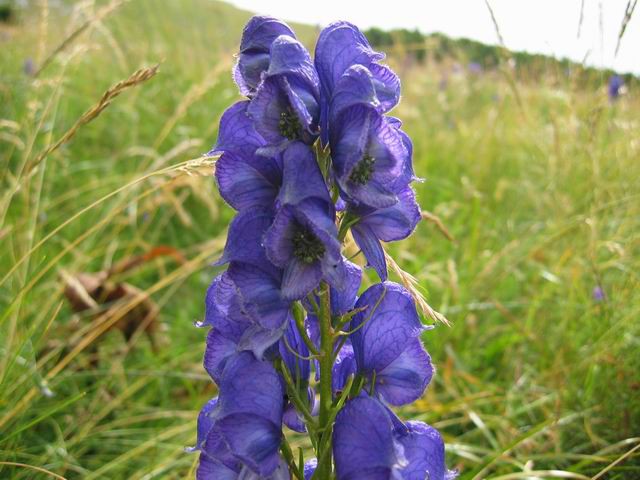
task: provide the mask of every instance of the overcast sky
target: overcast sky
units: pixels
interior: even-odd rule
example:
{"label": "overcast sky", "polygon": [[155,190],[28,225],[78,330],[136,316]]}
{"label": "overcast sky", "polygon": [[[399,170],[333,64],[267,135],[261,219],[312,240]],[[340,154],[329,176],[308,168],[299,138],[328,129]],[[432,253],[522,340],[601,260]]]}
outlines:
{"label": "overcast sky", "polygon": [[[636,10],[628,26],[617,56],[614,55],[618,33],[623,19],[627,0],[584,0],[584,14],[579,38],[578,33],[581,0],[490,0],[506,46],[511,49],[549,54],[559,57],[568,57],[579,62],[586,58],[589,65],[609,67],[624,72],[640,73],[640,10]],[[498,43],[496,33],[484,0],[321,0],[313,2],[290,0],[225,0],[247,10],[284,19],[317,25],[325,25],[333,21],[342,19],[350,21],[362,28],[376,26],[386,29],[403,27],[412,29],[417,28],[425,33],[438,31],[453,37],[465,37],[492,44]]]}

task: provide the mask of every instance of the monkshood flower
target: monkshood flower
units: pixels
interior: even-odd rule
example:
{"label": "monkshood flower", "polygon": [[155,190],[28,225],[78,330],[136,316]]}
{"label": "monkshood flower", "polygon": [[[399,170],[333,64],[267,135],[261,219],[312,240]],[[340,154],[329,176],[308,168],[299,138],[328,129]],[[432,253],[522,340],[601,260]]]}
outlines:
{"label": "monkshood flower", "polygon": [[353,238],[367,260],[369,266],[373,267],[383,281],[387,279],[387,266],[381,241],[388,242],[401,240],[408,237],[414,230],[421,219],[420,209],[415,199],[415,195],[411,187],[407,186],[397,194],[398,200],[394,205],[384,208],[377,209],[363,206],[351,206],[349,212],[358,218],[357,222],[351,227]]}
{"label": "monkshood flower", "polygon": [[203,410],[199,424],[199,438],[197,446],[206,457],[223,465],[232,470],[247,468],[255,473],[264,476],[274,474],[280,463],[278,452],[282,436],[281,430],[284,392],[282,382],[271,363],[256,359],[251,352],[240,352],[228,360],[219,383],[219,395],[216,401],[209,402]]}
{"label": "monkshood flower", "polygon": [[394,429],[394,439],[403,447],[404,455],[407,461],[407,465],[401,472],[402,480],[452,480],[457,476],[457,472],[446,469],[445,461],[445,451],[443,439],[436,429],[422,422],[416,421],[410,421],[405,424]]}
{"label": "monkshood flower", "polygon": [[318,77],[310,55],[302,44],[289,35],[283,35],[276,38],[271,45],[270,54],[271,58],[268,70],[263,73],[261,82],[248,108],[248,114],[252,117],[256,129],[266,141],[268,146],[259,148],[259,153],[269,155],[283,150],[290,142],[299,140],[309,144],[313,144],[319,133],[318,128],[320,113],[320,94]]}
{"label": "monkshood flower", "polygon": [[295,38],[293,30],[283,22],[274,18],[266,16],[254,16],[247,24],[243,31],[238,59],[233,71],[234,78],[242,94],[248,97],[252,96],[260,82],[263,74],[269,67],[271,46],[275,39],[282,35],[288,35]]}
{"label": "monkshood flower", "polygon": [[[358,66],[351,68],[340,80],[330,112],[329,140],[336,182],[340,188],[342,197],[349,203],[361,204],[375,208],[389,207],[397,202],[398,180],[404,178],[411,162],[410,153],[405,144],[405,140],[397,127],[397,123],[382,114],[377,107],[379,103],[372,85],[372,79],[368,71]],[[366,93],[356,95],[352,94],[357,86]],[[345,89],[349,95],[340,93]]]}
{"label": "monkshood flower", "polygon": [[407,462],[404,456],[402,447],[395,441],[393,432],[394,426],[387,409],[378,401],[371,397],[361,396],[348,402],[338,414],[334,428],[334,440],[333,449],[338,480],[383,480],[402,479],[400,472]]}
{"label": "monkshood flower", "polygon": [[443,439],[437,431],[423,422],[410,422],[402,425],[387,408],[372,397],[361,396],[348,402],[338,415],[334,429],[334,452],[338,480],[450,480],[456,477],[455,472],[446,470]]}
{"label": "monkshood flower", "polygon": [[223,199],[236,210],[240,211],[257,207],[267,207],[274,204],[282,182],[282,160],[280,156],[272,157],[257,156],[256,150],[267,145],[265,141],[256,131],[251,119],[247,114],[248,101],[242,101],[235,104],[226,110],[221,118],[217,144],[207,155],[222,154],[216,163],[215,175],[220,193]]}
{"label": "monkshood flower", "polygon": [[380,102],[379,108],[382,113],[390,110],[398,103],[400,96],[400,81],[396,74],[389,68],[378,63],[384,58],[384,54],[374,51],[365,37],[357,27],[347,22],[342,21],[331,24],[322,31],[318,39],[315,52],[315,64],[321,83],[321,93],[322,115],[321,126],[323,143],[328,142],[328,134],[329,106],[332,101],[336,85],[346,71],[354,65],[360,65],[366,68],[372,76],[375,85],[376,95]]}
{"label": "monkshood flower", "polygon": [[433,374],[430,357],[423,347],[419,335],[426,329],[421,323],[412,297],[404,287],[390,281],[372,286],[361,295],[355,305],[356,309],[363,308],[353,317],[350,328],[353,333],[350,338],[353,349],[357,372],[365,376],[366,380],[365,388],[391,405],[403,405],[413,402],[422,396]]}
{"label": "monkshood flower", "polygon": [[282,296],[288,300],[302,299],[324,280],[339,290],[343,288],[344,277],[346,273],[335,223],[335,212],[324,203],[314,199],[308,199],[297,205],[284,205],[277,214],[272,225],[266,233],[264,242],[268,258],[274,264],[284,269],[282,284]]}

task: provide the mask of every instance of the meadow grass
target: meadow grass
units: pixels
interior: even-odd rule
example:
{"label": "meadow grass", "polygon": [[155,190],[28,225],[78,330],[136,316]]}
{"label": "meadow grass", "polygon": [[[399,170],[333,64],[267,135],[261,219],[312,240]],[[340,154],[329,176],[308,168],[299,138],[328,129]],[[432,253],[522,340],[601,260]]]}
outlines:
{"label": "meadow grass", "polygon": [[[39,4],[26,11],[20,24],[0,27],[0,336],[0,478],[184,478],[193,473],[198,458],[182,450],[195,442],[195,419],[199,408],[216,391],[201,365],[205,333],[191,326],[204,315],[204,291],[217,271],[209,266],[219,253],[232,212],[220,199],[211,178],[212,162],[197,160],[214,144],[219,116],[238,96],[229,72],[241,29],[250,14],[209,0],[130,1]],[[473,74],[457,70],[452,62],[418,64],[399,51],[388,58],[403,80],[403,100],[396,113],[413,140],[415,171],[426,181],[415,185],[422,208],[439,218],[454,240],[447,239],[434,222],[424,221],[410,239],[388,249],[402,268],[419,279],[428,302],[450,320],[451,327],[440,324],[423,337],[439,372],[424,398],[401,414],[435,424],[446,437],[449,464],[460,469],[461,478],[640,478],[640,187],[640,98],[635,90],[611,105],[604,90],[578,89],[570,74],[551,68],[544,78],[521,78],[509,69]],[[95,316],[73,314],[63,295],[63,272],[94,272],[162,244],[177,248],[186,260],[156,259],[122,278],[148,294],[161,309],[160,351],[154,354],[144,336],[135,335],[128,344],[110,327],[142,298]],[[136,71],[159,64],[158,72],[130,84],[90,119],[104,93]],[[311,45],[317,32],[314,27],[294,26],[303,40]],[[25,60],[32,59],[37,77],[23,74]],[[593,298],[596,286],[604,290],[604,299]]]}

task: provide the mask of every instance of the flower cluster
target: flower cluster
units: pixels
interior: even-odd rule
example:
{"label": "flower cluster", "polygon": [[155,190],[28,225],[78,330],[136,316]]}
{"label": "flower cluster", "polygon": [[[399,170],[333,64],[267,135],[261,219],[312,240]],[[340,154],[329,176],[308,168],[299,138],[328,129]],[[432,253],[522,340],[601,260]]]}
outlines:
{"label": "flower cluster", "polygon": [[[420,338],[423,328],[411,294],[402,286],[388,281],[383,243],[409,237],[421,217],[411,184],[414,179],[411,140],[401,129],[401,121],[387,114],[400,99],[400,81],[392,70],[380,63],[384,55],[374,51],[357,27],[345,22],[334,23],[321,32],[313,59],[288,25],[270,17],[252,17],[244,30],[233,77],[245,99],[231,106],[221,118],[217,144],[210,154],[219,155],[215,175],[222,198],[238,212],[229,227],[227,243],[217,264],[227,269],[214,279],[207,292],[205,320],[199,325],[209,327],[203,366],[218,386],[218,396],[205,405],[198,418],[199,479],[367,479],[442,480],[453,476],[444,465],[444,444],[437,430],[421,422],[402,422],[389,407],[409,404],[422,396],[433,375],[433,366]],[[349,233],[381,281],[359,294],[363,270],[343,256],[343,245]],[[301,451],[294,455],[283,433],[283,424],[295,432],[307,432],[316,457],[305,462]]]}

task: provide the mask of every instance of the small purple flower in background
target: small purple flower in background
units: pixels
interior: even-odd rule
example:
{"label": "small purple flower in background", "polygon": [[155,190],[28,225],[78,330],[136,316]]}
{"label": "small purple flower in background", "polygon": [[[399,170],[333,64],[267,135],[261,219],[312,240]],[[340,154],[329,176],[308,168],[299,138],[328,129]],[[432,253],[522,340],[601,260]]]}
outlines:
{"label": "small purple flower in background", "polygon": [[[415,480],[448,480],[451,476],[444,464],[444,445],[438,431],[421,422],[403,423],[390,408],[420,399],[435,372],[420,337],[424,331],[412,295],[403,287],[389,281],[383,242],[399,241],[411,235],[422,216],[411,184],[415,179],[412,163],[413,146],[399,119],[387,114],[400,100],[400,81],[354,25],[337,21],[321,32],[313,59],[286,24],[270,17],[252,17],[244,30],[234,76],[241,94],[248,98],[229,107],[221,118],[217,143],[208,155],[218,156],[215,176],[222,198],[235,210],[222,255],[213,266],[227,268],[215,277],[206,294],[205,319],[195,325],[208,328],[203,366],[218,386],[219,395],[203,407],[198,418],[196,450],[200,451],[197,480],[329,480],[386,479]],[[345,257],[344,244],[349,230],[365,261],[383,282],[372,284],[359,296],[364,271]],[[293,453],[282,427],[308,435],[316,458],[306,459]]]}
{"label": "small purple flower in background", "polygon": [[617,100],[620,96],[622,92],[624,85],[624,79],[619,75],[615,74],[611,75],[608,81],[608,95],[610,100],[613,101]]}
{"label": "small purple flower in background", "polygon": [[483,73],[483,68],[481,64],[477,62],[470,62],[467,67],[468,71],[473,75],[479,75]]}
{"label": "small purple flower in background", "polygon": [[606,295],[604,289],[599,285],[598,285],[593,288],[592,292],[592,296],[593,300],[597,302],[601,302],[605,300],[606,299]]}
{"label": "small purple flower in background", "polygon": [[23,73],[29,77],[33,76],[36,70],[36,66],[34,61],[32,58],[28,58],[24,60],[23,65]]}

